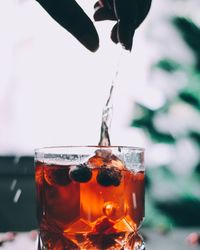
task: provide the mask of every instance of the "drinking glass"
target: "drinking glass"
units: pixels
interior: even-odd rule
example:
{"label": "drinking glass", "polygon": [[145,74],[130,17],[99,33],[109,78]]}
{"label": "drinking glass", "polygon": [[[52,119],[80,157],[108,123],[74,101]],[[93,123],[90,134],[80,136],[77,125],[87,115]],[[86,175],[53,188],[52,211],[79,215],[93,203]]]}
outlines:
{"label": "drinking glass", "polygon": [[144,149],[140,148],[120,146],[76,146],[74,147],[53,147],[37,149],[35,152],[35,171],[37,206],[37,214],[39,226],[38,246],[38,250],[79,250],[116,250],[120,249],[133,250],[138,250],[145,249],[142,237],[137,233],[144,218]]}

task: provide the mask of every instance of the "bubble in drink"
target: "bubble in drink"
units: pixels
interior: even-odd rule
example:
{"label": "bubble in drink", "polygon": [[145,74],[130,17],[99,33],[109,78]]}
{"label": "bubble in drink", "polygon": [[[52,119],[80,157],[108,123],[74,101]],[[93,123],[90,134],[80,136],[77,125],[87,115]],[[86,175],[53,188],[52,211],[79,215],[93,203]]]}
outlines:
{"label": "bubble in drink", "polygon": [[105,203],[103,209],[104,214],[108,217],[108,218],[115,214],[118,207],[118,204],[110,201],[106,202]]}

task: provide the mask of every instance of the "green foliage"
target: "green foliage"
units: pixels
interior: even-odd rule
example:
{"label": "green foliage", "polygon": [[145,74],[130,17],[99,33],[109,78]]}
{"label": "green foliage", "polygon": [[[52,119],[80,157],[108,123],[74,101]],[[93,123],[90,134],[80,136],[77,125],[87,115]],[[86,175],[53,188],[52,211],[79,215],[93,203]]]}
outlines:
{"label": "green foliage", "polygon": [[200,216],[200,212],[199,214],[200,208],[200,200],[197,199],[192,197],[184,197],[186,198],[182,198],[173,200],[169,200],[166,202],[158,202],[160,201],[155,202],[155,205],[157,209],[164,213],[168,215],[168,217],[172,219],[173,224],[177,225],[178,226],[188,226],[192,227],[199,226]]}
{"label": "green foliage", "polygon": [[200,133],[194,131],[190,131],[189,135],[191,139],[192,138],[200,147]]}
{"label": "green foliage", "polygon": [[183,101],[188,103],[193,106],[198,110],[200,110],[200,103],[198,98],[191,94],[184,91],[180,93],[179,94],[179,98],[183,100]]}
{"label": "green foliage", "polygon": [[160,131],[155,127],[154,123],[154,119],[157,114],[161,112],[165,112],[166,107],[161,108],[163,109],[156,110],[154,111],[147,108],[140,104],[137,104],[137,108],[141,110],[142,110],[142,114],[139,118],[133,119],[132,123],[131,121],[131,126],[141,128],[145,130],[147,134],[147,136],[151,138],[154,142],[165,143],[173,143],[175,142],[175,138],[169,133],[165,133]]}
{"label": "green foliage", "polygon": [[188,19],[184,17],[174,17],[172,21],[175,26],[180,33],[183,38],[188,46],[190,47],[194,54],[196,58],[196,65],[197,69],[200,69],[200,29],[195,23]]}
{"label": "green foliage", "polygon": [[187,67],[184,72],[187,74],[188,82],[188,83],[184,88],[183,87],[179,93],[179,97],[182,101],[187,103],[189,104],[198,111],[200,111],[200,73],[199,71],[194,69],[192,71],[191,69],[187,70]]}
{"label": "green foliage", "polygon": [[199,180],[200,182],[200,162],[197,162],[199,163],[195,166],[194,170],[194,174],[198,176],[196,176]]}
{"label": "green foliage", "polygon": [[166,59],[161,59],[158,63],[157,62],[155,66],[158,68],[159,68],[170,73],[177,71],[181,67],[180,64],[173,60],[168,58],[164,58]]}
{"label": "green foliage", "polygon": [[150,189],[152,184],[151,182],[151,178],[149,176],[148,171],[146,171],[145,180],[145,185],[147,189]]}
{"label": "green foliage", "polygon": [[[189,104],[192,109],[200,116],[200,29],[193,21],[186,18],[177,16],[172,19],[172,24],[179,32],[188,47],[193,53],[196,59],[196,65],[188,65],[187,62],[179,62],[174,59],[168,58],[163,58],[153,65],[153,69],[158,69],[166,72],[171,75],[178,71],[183,73],[186,79],[187,84],[177,91],[176,95],[172,96],[172,99],[168,98],[164,106],[153,111],[146,106],[136,102],[136,112],[140,115],[135,117],[131,123],[131,126],[142,129],[146,134],[151,143],[160,143],[170,145],[172,148],[176,146],[180,139],[187,139],[196,145],[198,151],[200,148],[200,130],[190,129],[186,131],[181,136],[173,135],[168,131],[163,132],[156,123],[156,117],[159,115],[167,115],[170,109],[177,101],[182,104]],[[160,226],[169,227],[170,225],[181,226],[200,226],[200,199],[199,195],[200,185],[200,161],[196,165],[191,168],[191,173],[186,176],[177,173],[172,169],[177,167],[176,166],[162,165],[152,169],[147,167],[147,176],[146,213],[147,217],[146,224],[148,226]],[[158,189],[162,191],[163,188],[163,196],[159,197],[158,192],[154,192]],[[169,89],[172,85],[168,85]]]}

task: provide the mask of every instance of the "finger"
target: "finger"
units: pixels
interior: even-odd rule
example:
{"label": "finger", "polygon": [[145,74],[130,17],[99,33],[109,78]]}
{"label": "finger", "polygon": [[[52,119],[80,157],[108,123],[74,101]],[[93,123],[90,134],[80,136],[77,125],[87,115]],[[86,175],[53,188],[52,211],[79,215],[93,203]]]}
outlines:
{"label": "finger", "polygon": [[126,24],[128,23],[121,21],[118,24],[118,31],[117,36],[118,40],[122,45],[125,49],[131,51],[133,42],[133,38],[135,31],[134,27],[133,27],[129,25]]}
{"label": "finger", "polygon": [[95,11],[100,8],[104,6],[102,5],[99,1],[95,3],[94,7]]}
{"label": "finger", "polygon": [[[123,27],[123,24],[119,22],[118,23],[114,25],[112,30],[111,33],[111,39],[115,44],[116,42],[116,44],[120,42],[125,49],[130,50],[131,50],[132,46],[132,42],[134,33],[134,31],[128,36],[131,36],[127,38],[127,31],[124,30],[128,27]],[[125,31],[125,36],[124,34]],[[120,33],[120,38],[119,36]],[[129,28],[128,30],[130,30]]]}
{"label": "finger", "polygon": [[99,3],[104,7],[108,9],[113,9],[113,0],[99,0]]}
{"label": "finger", "polygon": [[117,15],[118,23],[118,39],[119,41],[125,49],[130,50],[132,49],[133,36],[136,28],[137,27],[138,11],[138,5],[136,0],[126,0],[126,4],[124,4],[124,0],[115,0],[114,3],[114,8],[116,17]]}
{"label": "finger", "polygon": [[117,20],[115,14],[113,7],[113,1],[111,0],[102,0],[97,2],[96,2],[94,6],[95,11],[94,16],[93,15],[95,21],[112,20]]}
{"label": "finger", "polygon": [[76,2],[75,0],[37,0],[40,4],[58,23],[67,30],[75,37],[88,49],[93,52],[97,50],[99,46],[99,38],[96,30],[92,22],[82,9]]}
{"label": "finger", "polygon": [[95,11],[94,16],[93,15],[95,21],[111,20],[116,20],[116,17],[114,11],[106,9],[105,7],[100,7],[95,9],[97,10]]}
{"label": "finger", "polygon": [[117,43],[115,44],[119,43],[118,32],[118,23],[114,25],[111,32],[111,40],[115,43]]}
{"label": "finger", "polygon": [[151,6],[152,0],[141,0],[143,1],[138,1],[138,4],[139,8],[138,6],[139,12],[137,24],[137,27],[141,24],[146,17],[149,11]]}
{"label": "finger", "polygon": [[119,19],[117,20],[122,20],[128,22],[133,25],[134,25],[136,29],[143,21],[146,17],[149,11],[151,6],[152,0],[126,0],[126,4],[125,5],[123,0],[114,0],[114,6],[117,18]]}
{"label": "finger", "polygon": [[115,14],[117,18],[117,20],[122,21],[124,22],[122,23],[127,23],[128,26],[135,26],[136,22],[137,22],[138,10],[138,6],[137,1],[139,0],[126,0],[126,2],[125,4],[125,0],[114,0],[114,8]]}

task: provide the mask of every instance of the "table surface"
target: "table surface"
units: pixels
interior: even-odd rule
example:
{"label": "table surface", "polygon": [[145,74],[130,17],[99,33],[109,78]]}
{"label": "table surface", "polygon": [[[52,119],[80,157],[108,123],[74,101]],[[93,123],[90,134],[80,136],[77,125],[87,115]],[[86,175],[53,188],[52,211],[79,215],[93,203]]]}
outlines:
{"label": "table surface", "polygon": [[[187,229],[177,229],[172,231],[168,233],[162,234],[157,231],[148,229],[143,230],[143,234],[145,235],[146,241],[146,249],[149,250],[200,250],[200,246],[189,246],[185,240],[188,235],[194,231],[199,232],[200,232],[200,228],[195,230]],[[16,236],[14,241],[9,242],[5,243],[1,246],[0,245],[0,250],[36,250],[36,242],[30,238],[30,233],[18,233]],[[0,234],[1,237],[3,235],[1,234]]]}
{"label": "table surface", "polygon": [[186,240],[187,236],[193,232],[200,232],[200,229],[188,230],[190,229],[176,229],[166,234],[162,234],[152,230],[145,230],[143,234],[147,236],[146,245],[146,249],[149,250],[196,250],[200,250],[200,246],[190,246]]}

